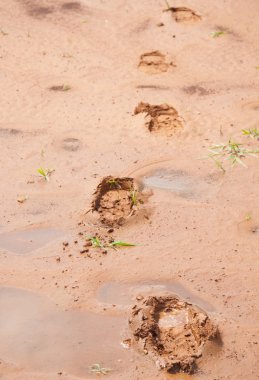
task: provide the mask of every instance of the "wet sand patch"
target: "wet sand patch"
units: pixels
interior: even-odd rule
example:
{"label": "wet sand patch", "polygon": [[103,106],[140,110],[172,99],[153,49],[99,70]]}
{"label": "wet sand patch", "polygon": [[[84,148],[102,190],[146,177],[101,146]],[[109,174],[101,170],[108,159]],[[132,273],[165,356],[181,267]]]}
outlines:
{"label": "wet sand patch", "polygon": [[172,295],[180,296],[184,300],[200,307],[208,311],[215,311],[215,308],[207,301],[196,295],[177,281],[165,282],[155,281],[149,280],[151,281],[144,281],[129,283],[112,282],[103,284],[98,290],[97,294],[97,298],[99,302],[112,305],[115,304],[124,308],[132,306],[136,301],[136,299],[150,296],[167,295]]}
{"label": "wet sand patch", "polygon": [[104,367],[112,368],[113,372],[125,368],[125,362],[129,354],[121,345],[121,332],[125,326],[126,322],[122,317],[100,315],[77,310],[64,311],[59,308],[47,298],[32,292],[17,288],[0,287],[0,357],[28,369],[43,372],[65,372],[79,376],[90,376],[89,367],[96,363],[102,363]]}
{"label": "wet sand patch", "polygon": [[137,176],[144,188],[158,189],[166,191],[169,191],[174,194],[183,198],[190,199],[209,198],[216,189],[216,187],[211,183],[214,181],[205,178],[201,178],[191,174],[183,170],[170,169],[169,167],[163,167],[147,171],[140,176]]}
{"label": "wet sand patch", "polygon": [[7,232],[0,234],[0,248],[16,254],[26,254],[43,247],[48,244],[61,237],[65,234],[59,230],[48,228],[34,228],[36,229],[19,230],[15,231]]}

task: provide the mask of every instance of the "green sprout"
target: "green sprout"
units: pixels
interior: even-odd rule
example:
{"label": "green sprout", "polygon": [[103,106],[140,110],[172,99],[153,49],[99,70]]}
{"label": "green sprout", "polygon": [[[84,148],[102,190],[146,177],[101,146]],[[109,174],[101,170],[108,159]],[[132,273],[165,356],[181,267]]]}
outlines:
{"label": "green sprout", "polygon": [[251,220],[252,220],[252,216],[250,212],[246,214],[245,217],[245,221],[247,221],[247,222]]}
{"label": "green sprout", "polygon": [[137,246],[134,244],[121,241],[114,241],[108,245],[110,246],[108,247],[124,247]]}
{"label": "green sprout", "polygon": [[95,363],[97,364],[93,364],[90,368],[90,370],[91,372],[96,374],[97,375],[107,375],[110,371],[111,373],[112,369],[103,367],[102,366],[101,364]]}
{"label": "green sprout", "polygon": [[121,241],[113,241],[109,243],[106,243],[96,236],[91,236],[87,238],[90,240],[88,241],[90,241],[93,248],[111,248],[115,249],[118,247],[126,247],[135,246],[135,244],[125,242]]}
{"label": "green sprout", "polygon": [[243,134],[244,135],[254,138],[258,140],[259,140],[259,130],[256,128],[252,128],[254,129],[247,129],[249,130],[244,129],[242,130]]}
{"label": "green sprout", "polygon": [[99,238],[95,236],[96,237],[89,237],[89,239],[91,243],[94,248],[104,248],[104,245]]}
{"label": "green sprout", "polygon": [[47,181],[51,180],[50,179],[50,177],[51,173],[55,170],[54,169],[44,168],[40,167],[42,168],[37,169],[37,171],[40,175],[43,178]]}
{"label": "green sprout", "polygon": [[214,31],[216,32],[212,32],[211,34],[213,38],[216,38],[221,36],[225,34],[225,31]]}
{"label": "green sprout", "polygon": [[62,91],[67,91],[71,89],[71,86],[66,84],[63,84],[62,89]]}
{"label": "green sprout", "polygon": [[132,206],[137,206],[138,202],[138,195],[136,190],[132,190],[130,193],[130,195]]}
{"label": "green sprout", "polygon": [[110,186],[111,190],[113,188],[118,189],[122,188],[121,187],[117,179],[115,178],[110,178],[112,179],[107,180],[107,182]]}
{"label": "green sprout", "polygon": [[71,86],[67,84],[64,84],[60,85],[55,85],[48,88],[52,91],[60,91],[65,92],[70,90],[71,88]]}
{"label": "green sprout", "polygon": [[245,167],[247,166],[241,160],[247,156],[255,156],[255,154],[259,153],[259,150],[249,150],[243,147],[241,143],[239,143],[235,142],[230,139],[228,143],[227,144],[223,144],[213,145],[208,149],[210,153],[208,156],[209,158],[213,159],[217,166],[224,171],[223,162],[221,161],[229,160],[233,166],[237,164],[239,164]]}

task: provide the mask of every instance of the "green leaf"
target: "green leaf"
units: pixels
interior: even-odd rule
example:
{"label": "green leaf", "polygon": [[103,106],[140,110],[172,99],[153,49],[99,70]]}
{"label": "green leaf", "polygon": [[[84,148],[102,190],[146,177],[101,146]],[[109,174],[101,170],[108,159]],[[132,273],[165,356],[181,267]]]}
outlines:
{"label": "green leaf", "polygon": [[215,38],[225,34],[225,31],[214,31],[216,32],[212,32],[212,37]]}
{"label": "green leaf", "polygon": [[88,238],[91,242],[92,246],[95,248],[102,248],[104,247],[102,242],[101,241],[98,237],[88,237]]}
{"label": "green leaf", "polygon": [[121,246],[136,246],[136,244],[129,243],[121,241],[115,241],[111,243],[110,242],[110,246],[116,246],[114,247]]}
{"label": "green leaf", "polygon": [[44,169],[42,168],[40,168],[36,171],[38,171],[38,173],[45,177],[46,175],[46,173]]}

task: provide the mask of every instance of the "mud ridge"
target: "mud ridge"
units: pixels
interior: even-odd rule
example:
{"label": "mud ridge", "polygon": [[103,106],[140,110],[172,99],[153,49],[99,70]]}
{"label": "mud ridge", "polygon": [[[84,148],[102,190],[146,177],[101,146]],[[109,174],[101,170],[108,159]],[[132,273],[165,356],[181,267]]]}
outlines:
{"label": "mud ridge", "polygon": [[170,11],[172,14],[176,22],[195,22],[201,20],[201,16],[191,9],[186,7],[170,7],[164,11]]}
{"label": "mud ridge", "polygon": [[155,132],[159,131],[161,132],[163,131],[170,135],[178,131],[183,129],[183,125],[182,120],[179,115],[175,108],[167,104],[157,105],[151,105],[148,103],[140,102],[134,111],[134,115],[141,113],[146,113],[146,117],[148,117],[148,122],[147,120],[146,125],[150,132]]}
{"label": "mud ridge", "polygon": [[139,203],[143,203],[138,187],[133,178],[123,177],[122,178],[107,176],[101,181],[96,190],[94,199],[92,203],[92,210],[98,212],[101,222],[108,226],[120,225],[124,224],[129,217],[136,213]]}
{"label": "mud ridge", "polygon": [[155,74],[165,72],[171,67],[174,66],[173,62],[167,62],[166,56],[159,51],[158,50],[145,53],[140,56],[140,60],[138,66],[139,69],[143,71],[151,74]]}
{"label": "mud ridge", "polygon": [[165,369],[171,373],[184,372],[192,374],[196,367],[196,360],[202,356],[203,347],[207,340],[216,338],[217,334],[217,328],[211,321],[207,314],[199,308],[191,304],[181,300],[175,296],[149,296],[141,300],[133,307],[129,323],[132,335],[130,342],[131,345],[141,351],[146,355],[153,359],[156,365],[160,369]]}

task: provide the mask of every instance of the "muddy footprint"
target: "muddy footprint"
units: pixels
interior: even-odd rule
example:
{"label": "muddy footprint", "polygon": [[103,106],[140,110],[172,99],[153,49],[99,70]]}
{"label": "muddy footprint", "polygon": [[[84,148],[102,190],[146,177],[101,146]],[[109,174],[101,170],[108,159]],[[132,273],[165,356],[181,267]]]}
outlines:
{"label": "muddy footprint", "polygon": [[143,198],[133,178],[123,177],[122,178],[107,176],[101,182],[98,186],[95,195],[92,205],[92,210],[97,212],[102,223],[108,226],[112,226],[121,225],[125,223],[129,217],[133,215],[137,212],[139,205],[143,203]]}
{"label": "muddy footprint", "polygon": [[202,356],[203,347],[208,339],[216,338],[217,332],[217,328],[211,321],[206,313],[197,307],[181,300],[175,296],[149,296],[140,301],[133,308],[129,323],[132,335],[132,339],[129,340],[129,344],[141,351],[155,361],[156,365],[159,369],[165,369],[171,373],[176,373],[181,371],[189,373],[194,373],[196,359]]}
{"label": "muddy footprint", "polygon": [[185,23],[197,22],[197,21],[201,20],[201,16],[199,15],[191,9],[186,7],[171,7],[169,6],[166,10],[165,8],[166,13],[168,11],[172,13],[172,15],[176,22]]}
{"label": "muddy footprint", "polygon": [[150,132],[163,132],[170,136],[179,131],[183,129],[183,124],[182,119],[179,115],[175,108],[167,104],[157,105],[151,105],[148,103],[140,102],[134,111],[134,115],[141,113],[146,113],[147,121],[145,124]]}
{"label": "muddy footprint", "polygon": [[140,60],[138,66],[139,69],[147,73],[152,74],[157,74],[163,72],[167,72],[170,67],[175,66],[173,62],[169,62],[164,54],[163,54],[159,51],[155,50],[157,51],[153,51],[145,53],[140,56]]}

